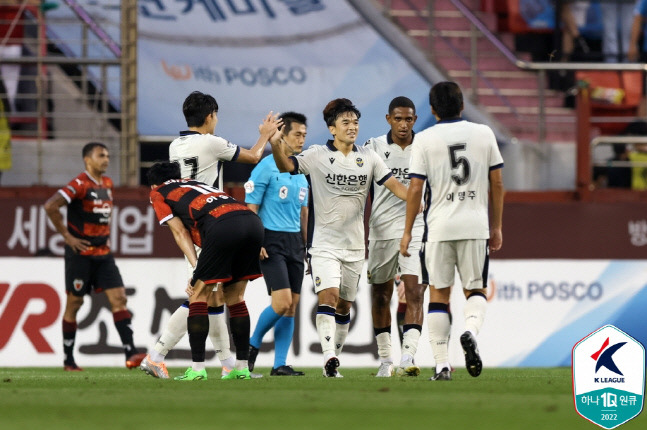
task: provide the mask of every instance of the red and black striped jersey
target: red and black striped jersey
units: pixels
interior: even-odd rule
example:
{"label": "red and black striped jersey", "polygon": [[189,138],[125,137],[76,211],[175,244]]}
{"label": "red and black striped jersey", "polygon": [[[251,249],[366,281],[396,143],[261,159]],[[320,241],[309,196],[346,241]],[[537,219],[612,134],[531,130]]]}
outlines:
{"label": "red and black striped jersey", "polygon": [[199,231],[203,223],[209,220],[216,219],[224,215],[241,211],[251,211],[245,204],[240,202],[218,189],[198,181],[190,179],[172,179],[150,191],[150,199],[160,224],[164,224],[173,217],[179,217],[186,228],[190,231],[194,244],[201,246]]}
{"label": "red and black striped jersey", "polygon": [[88,240],[91,246],[80,255],[105,255],[110,252],[108,241],[110,234],[110,223],[113,204],[112,193],[113,183],[110,178],[103,176],[100,182],[95,179],[86,171],[79,175],[58,191],[68,203],[67,218],[67,228],[73,236]]}

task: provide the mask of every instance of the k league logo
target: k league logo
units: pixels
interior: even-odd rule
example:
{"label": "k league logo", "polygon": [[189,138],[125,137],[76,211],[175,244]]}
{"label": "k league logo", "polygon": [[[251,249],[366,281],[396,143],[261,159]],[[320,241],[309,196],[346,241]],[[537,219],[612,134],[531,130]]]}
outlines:
{"label": "k league logo", "polygon": [[645,384],[645,350],[642,344],[612,325],[607,325],[590,334],[574,346],[572,356],[573,390],[576,411],[584,418],[605,429],[612,429],[625,423],[640,414],[643,408]]}

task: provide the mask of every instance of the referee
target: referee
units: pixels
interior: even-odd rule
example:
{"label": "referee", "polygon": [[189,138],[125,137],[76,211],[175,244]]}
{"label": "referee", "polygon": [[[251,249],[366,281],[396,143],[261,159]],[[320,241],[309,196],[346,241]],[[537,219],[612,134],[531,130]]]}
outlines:
{"label": "referee", "polygon": [[[294,332],[294,318],[300,294],[304,272],[304,263],[308,210],[308,182],[303,174],[280,173],[272,156],[266,156],[253,170],[249,180],[245,185],[246,196],[245,201],[251,209],[259,215],[265,228],[265,240],[260,252],[261,268],[272,302],[261,314],[251,338],[248,365],[252,372],[264,335],[274,326],[275,352],[274,366],[271,371],[271,376],[302,376],[304,372],[296,371],[285,363]],[[300,113],[288,112],[279,116],[283,121],[282,138],[285,142],[286,157],[302,152],[307,131],[306,117]]]}

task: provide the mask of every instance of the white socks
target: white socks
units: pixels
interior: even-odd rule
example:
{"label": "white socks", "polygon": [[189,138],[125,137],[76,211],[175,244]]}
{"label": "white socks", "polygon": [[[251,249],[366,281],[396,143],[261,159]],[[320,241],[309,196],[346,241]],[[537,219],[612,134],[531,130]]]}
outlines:
{"label": "white socks", "polygon": [[465,331],[470,331],[475,337],[479,333],[483,323],[486,311],[487,301],[483,295],[479,294],[473,294],[466,300],[464,308],[465,327]]}
{"label": "white socks", "polygon": [[219,359],[221,364],[231,369],[234,362],[233,360],[229,360],[232,356],[230,349],[230,338],[226,320],[225,313],[224,312],[217,314],[209,314],[209,337]]}
{"label": "white socks", "polygon": [[168,352],[176,346],[176,345],[187,332],[187,318],[189,313],[189,309],[181,305],[171,316],[162,334],[154,347],[154,351],[150,352],[151,359],[155,362],[159,362],[163,361]]}
{"label": "white socks", "polygon": [[381,362],[392,362],[391,351],[392,351],[391,346],[391,334],[388,332],[382,332],[377,335],[376,338],[378,350],[378,355]]}
{"label": "white socks", "polygon": [[321,313],[317,313],[316,318],[316,326],[324,356],[328,354],[334,354],[336,340],[335,335],[336,327],[334,315],[330,315]]}
{"label": "white socks", "polygon": [[447,312],[432,312],[428,314],[427,318],[429,333],[429,339],[434,359],[436,363],[444,363],[448,362],[448,344],[451,326],[450,324],[449,315]]}
{"label": "white socks", "polygon": [[403,355],[409,355],[412,357],[414,357],[416,353],[419,340],[421,333],[418,329],[410,328],[403,334],[403,341],[402,345]]}

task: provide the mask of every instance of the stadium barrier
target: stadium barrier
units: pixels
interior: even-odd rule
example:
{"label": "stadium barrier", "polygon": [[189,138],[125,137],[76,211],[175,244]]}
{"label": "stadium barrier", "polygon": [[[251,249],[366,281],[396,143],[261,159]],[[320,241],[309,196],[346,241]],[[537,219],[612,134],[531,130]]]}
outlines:
{"label": "stadium barrier", "polygon": [[[643,315],[647,302],[647,268],[641,260],[492,260],[490,266],[488,309],[484,326],[478,338],[485,367],[543,366],[570,366],[571,348],[586,335],[606,324],[612,324],[647,345],[647,331]],[[60,366],[63,358],[61,326],[64,298],[64,266],[62,258],[43,257],[23,258],[8,257],[0,260],[0,367],[27,366]],[[116,260],[126,284],[129,308],[132,312],[136,345],[142,349],[152,347],[170,315],[185,298],[186,269],[183,259],[122,259]],[[86,301],[79,314],[76,348],[77,362],[82,366],[123,366],[124,356],[105,295],[99,294]],[[370,312],[370,289],[363,274],[357,301],[353,307],[350,331],[341,359],[342,367],[378,366]],[[305,277],[295,328],[294,340],[287,361],[298,367],[321,366],[322,358],[313,316],[317,305],[310,277]],[[463,328],[463,299],[458,280],[451,299],[454,322],[450,343],[450,361],[456,367],[462,367],[463,359],[458,340]],[[263,278],[250,282],[245,296],[253,328],[260,313],[269,302]],[[416,360],[422,367],[430,367],[434,365],[425,321]],[[191,360],[186,336],[167,359],[170,366],[186,366]],[[272,335],[268,333],[257,362],[257,366],[271,366],[273,362]],[[392,334],[394,359],[399,360],[400,350],[394,321]],[[208,344],[208,367],[219,367],[212,347]],[[394,316],[397,303],[395,296],[392,305]]]}

